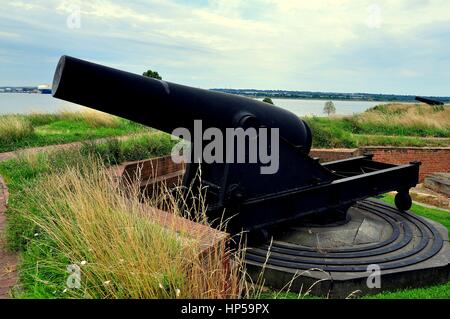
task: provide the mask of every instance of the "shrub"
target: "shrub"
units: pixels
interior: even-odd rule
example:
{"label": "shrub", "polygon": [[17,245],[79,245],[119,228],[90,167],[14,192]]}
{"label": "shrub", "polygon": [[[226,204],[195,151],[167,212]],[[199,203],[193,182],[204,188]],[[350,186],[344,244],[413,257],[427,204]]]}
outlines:
{"label": "shrub", "polygon": [[266,97],[261,101],[269,104],[273,104],[272,105],[274,104],[271,98],[270,97]]}

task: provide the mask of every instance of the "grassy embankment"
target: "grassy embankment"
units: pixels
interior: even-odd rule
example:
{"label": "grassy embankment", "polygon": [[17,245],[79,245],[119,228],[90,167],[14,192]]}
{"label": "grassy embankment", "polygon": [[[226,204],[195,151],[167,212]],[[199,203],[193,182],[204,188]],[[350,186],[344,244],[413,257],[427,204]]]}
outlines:
{"label": "grassy embankment", "polygon": [[[153,218],[147,214],[143,215],[138,195],[138,184],[119,186],[107,169],[107,165],[125,160],[135,160],[168,154],[174,143],[168,134],[155,134],[125,141],[86,145],[79,150],[63,150],[20,157],[0,163],[0,173],[6,180],[10,193],[6,237],[10,249],[21,253],[20,276],[21,288],[15,292],[15,296],[21,298],[209,298],[236,297],[242,288],[242,282],[237,274],[241,269],[240,263],[234,264],[230,268],[223,262],[224,248],[220,247],[205,256],[199,254],[198,242],[181,233],[177,234],[152,222]],[[176,197],[166,193],[156,198],[150,198],[147,204],[153,207],[162,205],[177,213]],[[81,269],[81,289],[70,289],[65,285],[70,275],[67,270],[68,265],[75,265]],[[193,207],[190,213],[202,217],[204,207]],[[226,277],[229,285],[225,287]]]}
{"label": "grassy embankment", "polygon": [[[311,117],[305,118],[313,130],[313,146],[319,148],[351,148],[365,146],[450,146],[450,107],[433,107],[421,104],[390,104],[377,106],[360,114],[349,116]],[[5,115],[0,117],[0,152],[11,151],[24,148],[73,142],[105,137],[126,135],[145,131],[149,129],[133,122],[95,111],[71,112],[61,112],[53,114]]]}
{"label": "grassy embankment", "polygon": [[434,107],[422,104],[389,104],[376,106],[360,114],[349,116],[311,117],[305,118],[313,132],[313,147],[322,148],[352,148],[364,146],[415,146],[419,147],[430,146],[450,146],[450,106]]}
{"label": "grassy embankment", "polygon": [[92,110],[86,110],[84,111],[74,112],[62,111],[55,113],[33,113],[25,115],[4,115],[0,116],[0,152],[5,152],[32,147],[43,146],[67,143],[107,137],[120,136],[136,133],[143,132],[149,129],[136,123],[104,113]]}

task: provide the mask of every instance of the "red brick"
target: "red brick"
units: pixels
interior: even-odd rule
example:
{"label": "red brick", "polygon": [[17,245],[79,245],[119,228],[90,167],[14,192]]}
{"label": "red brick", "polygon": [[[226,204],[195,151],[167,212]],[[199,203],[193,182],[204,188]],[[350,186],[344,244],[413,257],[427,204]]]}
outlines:
{"label": "red brick", "polygon": [[422,162],[419,175],[420,182],[422,182],[425,176],[428,174],[436,172],[450,172],[450,147],[434,148],[400,147],[366,147],[358,149],[312,149],[309,156],[316,157],[320,157],[322,162],[337,160],[360,155],[367,152],[374,155],[374,160],[394,164],[405,164],[415,160]]}

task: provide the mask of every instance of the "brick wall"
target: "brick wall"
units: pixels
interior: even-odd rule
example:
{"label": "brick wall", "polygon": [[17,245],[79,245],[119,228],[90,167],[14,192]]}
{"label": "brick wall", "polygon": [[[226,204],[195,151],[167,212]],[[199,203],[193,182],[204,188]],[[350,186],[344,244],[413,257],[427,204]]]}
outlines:
{"label": "brick wall", "polygon": [[415,160],[423,162],[420,168],[420,181],[422,182],[425,176],[431,173],[438,172],[450,172],[450,147],[444,148],[437,148],[429,147],[431,148],[397,147],[367,147],[361,149],[362,152],[366,152],[374,154],[374,160],[384,162],[395,164],[405,164]]}
{"label": "brick wall", "polygon": [[312,157],[318,157],[320,158],[320,162],[326,162],[338,160],[345,159],[350,157],[359,156],[359,150],[357,149],[311,149],[310,154],[308,154]]}
{"label": "brick wall", "polygon": [[174,173],[178,171],[184,170],[184,164],[178,164],[172,161],[171,156],[165,156],[147,160],[131,162],[124,163],[124,171],[128,176],[132,178],[136,176],[138,169],[142,169],[140,173],[143,180],[153,179],[157,177]]}
{"label": "brick wall", "polygon": [[[425,176],[431,173],[438,172],[450,172],[450,147],[437,148],[429,147],[425,148],[413,147],[366,147],[357,149],[312,149],[310,153],[310,157],[318,157],[324,162],[338,160],[361,155],[365,153],[369,153],[374,154],[374,160],[394,164],[406,164],[415,160],[423,162],[420,168],[420,181],[422,182]],[[124,170],[128,176],[133,177],[138,167],[142,167],[142,179],[149,179],[165,175],[184,170],[184,164],[177,164],[173,162],[170,156],[166,156],[143,161],[124,163]]]}
{"label": "brick wall", "polygon": [[412,161],[421,161],[422,165],[420,167],[420,181],[422,182],[425,176],[431,173],[438,172],[450,172],[450,147],[441,147],[443,148],[429,147],[422,148],[416,147],[363,147],[365,148],[353,149],[312,149],[310,153],[311,157],[321,157],[321,162],[325,162],[342,159],[361,155],[365,153],[369,153],[374,154],[374,160],[394,164],[406,164]]}

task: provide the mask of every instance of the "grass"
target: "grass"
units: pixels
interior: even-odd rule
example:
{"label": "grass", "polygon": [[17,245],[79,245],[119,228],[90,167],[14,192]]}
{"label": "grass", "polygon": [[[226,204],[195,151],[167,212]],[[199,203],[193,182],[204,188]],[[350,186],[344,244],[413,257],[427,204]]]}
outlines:
{"label": "grass", "polygon": [[[333,116],[327,118],[321,117],[305,117],[313,132],[313,146],[319,148],[353,148],[367,146],[410,146],[421,147],[430,146],[441,147],[450,145],[450,106],[440,107],[433,107],[421,104],[388,104],[376,106],[360,114],[345,117]],[[26,115],[12,115],[0,116],[0,152],[4,152],[31,147],[42,146],[90,140],[100,138],[126,135],[150,130],[130,121],[92,110],[85,110],[78,112],[61,111],[57,113],[33,113]]]}
{"label": "grass", "polygon": [[136,123],[104,113],[92,110],[86,110],[77,112],[62,111],[55,113],[33,113],[26,115],[8,115],[0,116],[0,152],[4,152],[33,147],[67,143],[109,137],[119,136],[148,131],[148,129]]}
{"label": "grass", "polygon": [[352,148],[366,146],[414,146],[418,147],[433,146],[439,147],[450,145],[450,110],[449,106],[441,107],[433,107],[425,105],[407,104],[389,104],[376,106],[360,114],[351,116],[311,117],[305,118],[313,132],[313,146],[320,148]]}
{"label": "grass", "polygon": [[401,290],[393,292],[387,292],[371,296],[364,297],[367,299],[450,299],[450,282],[440,285],[429,287],[423,288],[409,289]]}
{"label": "grass", "polygon": [[431,106],[423,104],[388,104],[386,105],[378,105],[355,117],[356,126],[366,133],[389,135],[399,135],[443,137],[450,137],[450,108],[447,106]]}
{"label": "grass", "polygon": [[12,144],[24,139],[28,138],[34,134],[34,128],[29,120],[25,118],[12,115],[0,116],[0,143],[8,144]]}
{"label": "grass", "polygon": [[[9,185],[10,197],[8,210],[7,241],[10,249],[21,253],[20,275],[21,289],[15,292],[17,298],[234,298],[241,294],[243,284],[239,259],[231,264],[224,262],[224,256],[229,253],[220,245],[206,254],[199,254],[198,243],[186,234],[176,233],[153,222],[152,215],[142,213],[143,204],[137,195],[139,181],[121,188],[111,176],[107,167],[111,162],[119,162],[118,158],[139,159],[143,145],[152,144],[144,155],[160,156],[167,153],[173,143],[165,133],[158,136],[152,135],[146,141],[141,137],[123,142],[113,142],[96,145],[87,145],[80,150],[67,150],[24,156],[0,163],[0,173]],[[144,202],[145,207],[153,207],[158,203],[167,207],[175,214],[180,214],[176,197],[166,192],[164,196]],[[81,270],[81,289],[69,289],[65,286],[69,275],[68,264]],[[198,220],[204,220],[203,206],[195,207]]]}
{"label": "grass", "polygon": [[133,161],[171,154],[170,153],[176,142],[172,138],[170,135],[161,132],[148,135],[142,135],[132,136],[126,140],[119,140],[115,138],[110,138],[104,143],[84,142],[80,150],[81,154],[86,155],[93,155],[100,158],[103,163],[107,165],[113,165],[128,161]]}
{"label": "grass", "polygon": [[34,230],[28,227],[29,223],[21,217],[23,215],[14,212],[16,208],[19,208],[28,201],[25,191],[27,188],[31,187],[42,177],[52,173],[58,174],[68,167],[75,167],[81,163],[85,162],[86,158],[93,157],[97,158],[100,162],[106,165],[112,165],[120,163],[124,161],[130,161],[169,154],[174,142],[169,135],[162,133],[156,133],[148,136],[143,136],[133,137],[125,141],[119,141],[116,139],[111,139],[107,142],[98,144],[87,143],[79,149],[65,150],[61,150],[50,152],[31,155],[22,155],[17,158],[2,162],[0,162],[0,174],[4,177],[10,191],[9,206],[12,210],[8,212],[8,222],[6,234],[9,246],[13,250],[19,251],[24,249],[29,239],[33,238]]}
{"label": "grass", "polygon": [[[143,214],[142,205],[137,196],[128,196],[127,191],[119,188],[105,168],[92,160],[75,168],[69,168],[59,175],[51,174],[26,191],[29,198],[26,209],[20,211],[30,223],[36,227],[35,238],[28,243],[27,248],[22,255],[23,261],[21,281],[26,292],[22,297],[118,298],[215,298],[236,296],[238,292],[237,286],[225,287],[228,270],[222,259],[216,257],[227,252],[214,252],[213,257],[200,256],[199,242],[164,228],[154,222],[151,214]],[[68,277],[66,269],[68,265],[77,265],[81,271],[81,289],[67,289],[65,284]]]}

